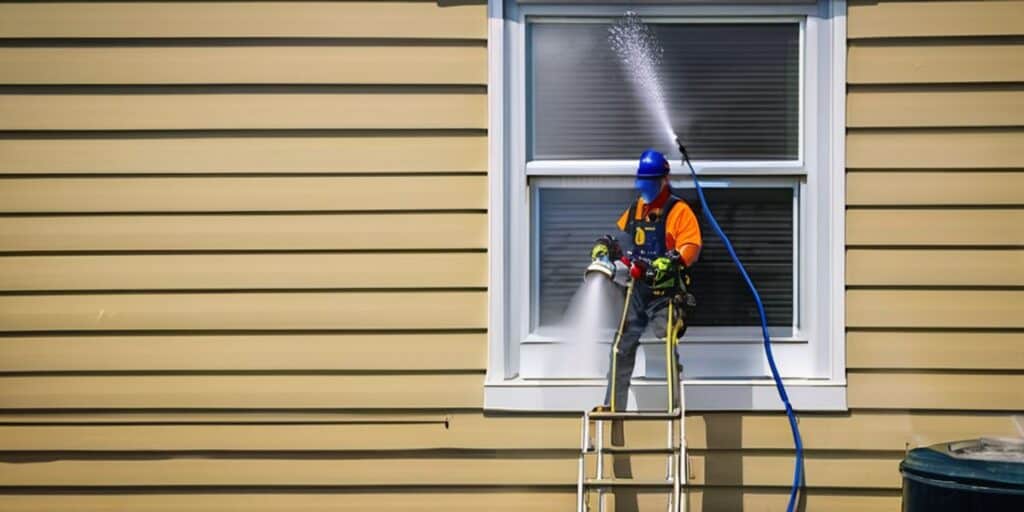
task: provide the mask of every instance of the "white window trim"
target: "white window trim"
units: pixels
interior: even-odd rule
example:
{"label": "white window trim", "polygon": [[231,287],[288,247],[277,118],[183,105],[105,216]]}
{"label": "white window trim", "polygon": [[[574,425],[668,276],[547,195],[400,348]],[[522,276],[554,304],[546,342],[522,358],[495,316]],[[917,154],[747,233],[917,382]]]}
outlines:
{"label": "white window trim", "polygon": [[[484,402],[485,410],[576,411],[602,400],[605,384],[603,379],[562,379],[526,380],[518,377],[519,343],[509,343],[510,307],[521,307],[522,297],[511,297],[509,247],[516,247],[509,236],[522,231],[523,218],[515,218],[507,212],[513,202],[524,211],[528,207],[525,175],[516,175],[511,158],[524,158],[524,154],[510,155],[514,149],[508,142],[508,131],[519,113],[511,111],[511,105],[525,105],[523,87],[510,87],[523,63],[523,52],[509,52],[510,40],[522,30],[521,19],[505,19],[503,0],[488,0],[489,203],[489,350]],[[847,409],[845,363],[845,100],[846,78],[846,0],[824,0],[818,5],[672,5],[589,5],[586,13],[595,16],[619,16],[627,7],[649,16],[763,16],[801,16],[825,11],[831,30],[830,47],[807,47],[808,51],[829,51],[831,84],[827,125],[819,125],[816,130],[828,130],[825,163],[830,193],[821,195],[816,199],[823,214],[812,220],[828,222],[829,240],[818,239],[827,253],[818,258],[830,271],[816,273],[829,290],[828,307],[818,312],[829,328],[817,330],[829,338],[831,349],[829,356],[830,372],[826,378],[804,379],[784,379],[792,402],[798,410],[834,411]],[[684,381],[689,410],[778,410],[782,408],[771,380],[688,380]],[[632,406],[656,408],[664,402],[665,382],[636,381],[632,390]],[[559,162],[530,163],[530,176],[564,175]],[[574,8],[561,5],[528,5],[530,15],[564,15]],[[700,175],[732,174],[741,168],[696,162]],[[631,170],[626,162],[601,162],[598,166],[601,175],[620,175]],[[775,164],[778,175],[804,175],[802,162]],[[801,159],[808,157],[801,143]],[[800,94],[818,94],[817,89]]]}

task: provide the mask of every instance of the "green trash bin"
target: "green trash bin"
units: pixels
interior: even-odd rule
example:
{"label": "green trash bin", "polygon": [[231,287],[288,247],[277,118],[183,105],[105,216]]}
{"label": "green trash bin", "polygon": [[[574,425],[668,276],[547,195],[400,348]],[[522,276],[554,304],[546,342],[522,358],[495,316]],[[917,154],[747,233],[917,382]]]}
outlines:
{"label": "green trash bin", "polygon": [[900,466],[903,479],[903,512],[1024,512],[1024,439],[1008,439],[982,438],[972,440],[938,444],[911,450]]}

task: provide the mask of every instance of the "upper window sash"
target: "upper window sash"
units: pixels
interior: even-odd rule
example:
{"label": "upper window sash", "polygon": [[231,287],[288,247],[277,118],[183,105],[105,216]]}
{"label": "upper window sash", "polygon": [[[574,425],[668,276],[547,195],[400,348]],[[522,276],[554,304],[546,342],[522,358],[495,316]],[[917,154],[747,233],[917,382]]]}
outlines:
{"label": "upper window sash", "polygon": [[[702,23],[800,23],[799,55],[798,156],[797,160],[745,161],[711,161],[693,160],[701,175],[750,175],[807,176],[818,168],[815,146],[823,142],[819,132],[823,125],[819,118],[824,114],[819,105],[818,83],[827,67],[819,60],[829,55],[818,48],[821,36],[817,18],[806,17],[821,14],[815,5],[752,6],[720,5],[710,6],[685,5],[681,6],[645,5],[631,7],[642,16],[656,18],[658,22]],[[622,8],[599,5],[588,6],[584,12],[581,6],[561,5],[512,5],[506,7],[510,19],[515,21],[506,35],[511,53],[510,78],[521,83],[511,88],[511,109],[507,118],[510,130],[509,149],[510,163],[526,176],[628,176],[635,173],[635,160],[531,160],[527,151],[529,135],[528,90],[528,24],[551,22],[605,22],[621,15]]]}

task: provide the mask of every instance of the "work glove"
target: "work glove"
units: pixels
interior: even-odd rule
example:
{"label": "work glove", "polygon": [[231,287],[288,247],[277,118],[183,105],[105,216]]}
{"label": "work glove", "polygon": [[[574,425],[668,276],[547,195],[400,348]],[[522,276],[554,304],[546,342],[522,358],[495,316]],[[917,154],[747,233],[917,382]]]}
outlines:
{"label": "work glove", "polygon": [[676,286],[678,273],[678,262],[674,262],[670,257],[662,256],[652,261],[647,273],[649,284],[655,289],[664,289]]}
{"label": "work glove", "polygon": [[609,260],[619,260],[622,256],[621,248],[614,236],[606,235],[596,240],[591,252],[591,259],[595,260],[606,256]]}
{"label": "work glove", "polygon": [[680,279],[679,288],[679,293],[674,296],[673,302],[684,308],[684,312],[693,311],[697,304],[695,295],[690,292],[691,280],[688,268],[680,253],[676,249],[666,253],[666,258],[675,265],[675,276]]}

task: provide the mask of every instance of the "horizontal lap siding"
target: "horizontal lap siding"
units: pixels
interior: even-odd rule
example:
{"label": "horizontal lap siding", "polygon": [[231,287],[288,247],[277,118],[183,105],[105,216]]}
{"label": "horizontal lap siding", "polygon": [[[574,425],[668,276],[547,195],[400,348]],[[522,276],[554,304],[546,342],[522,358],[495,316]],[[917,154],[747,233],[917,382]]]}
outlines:
{"label": "horizontal lap siding", "polygon": [[97,130],[200,130],[405,129],[486,129],[486,97],[482,88],[453,88],[434,92],[428,88],[405,90],[372,89],[340,87],[317,87],[304,92],[301,87],[272,87],[265,93],[259,93],[259,85],[240,90],[229,86],[220,92],[204,86],[197,91],[166,89],[150,90],[146,88],[110,88],[95,91],[88,87],[55,90],[42,93],[0,90],[0,131]]}
{"label": "horizontal lap siding", "polygon": [[33,133],[0,138],[0,175],[89,174],[164,174],[184,175],[208,173],[231,174],[266,173],[284,174],[301,173],[380,175],[394,173],[482,173],[486,171],[486,135],[478,132],[446,130],[390,130],[296,131],[263,130],[244,132],[135,132],[130,134],[103,132],[87,134]]}
{"label": "horizontal lap siding", "polygon": [[[1024,58],[1017,44],[994,40],[959,42],[954,39],[926,39],[894,45],[889,41],[856,40],[850,41],[848,55],[848,84],[932,84],[955,83],[1011,83],[1024,81]],[[979,58],[979,50],[984,51],[985,55]]]}
{"label": "horizontal lap siding", "polygon": [[[0,412],[0,448],[10,452],[67,451],[124,452],[142,451],[173,452],[231,451],[254,452],[262,449],[286,451],[357,451],[369,448],[385,453],[410,455],[434,449],[461,450],[550,450],[552,456],[569,457],[579,444],[579,419],[573,415],[538,416],[489,414],[483,417],[479,412],[438,410],[419,412],[384,410],[349,412],[297,410],[236,411],[163,411],[54,413],[49,411]],[[964,415],[956,411],[910,410],[855,410],[848,413],[806,414],[800,418],[806,449],[827,454],[902,451],[907,443],[928,444],[984,432],[988,435],[1014,435],[1013,411],[990,411]],[[737,450],[784,451],[793,447],[786,417],[773,413],[710,413],[687,417],[687,438],[690,448],[703,451]],[[626,429],[626,441],[636,447],[654,447],[664,444],[664,424],[630,424]],[[45,421],[49,426],[42,428],[35,425]]]}
{"label": "horizontal lap siding", "polygon": [[935,87],[931,86],[850,86],[847,96],[848,128],[883,128],[990,127],[1019,126],[1024,113],[1024,89],[1015,86],[964,85]]}
{"label": "horizontal lap siding", "polygon": [[7,332],[90,331],[180,331],[203,330],[221,331],[280,330],[357,330],[486,329],[485,291],[332,291],[306,292],[124,293],[113,294],[83,293],[52,295],[43,294],[0,296],[0,325]]}
{"label": "horizontal lap siding", "polygon": [[[1020,59],[1024,52],[1024,2],[943,1],[933,2],[852,0],[849,7],[847,179],[847,349],[849,417],[837,422],[830,437],[860,454],[992,435],[1016,436],[1013,415],[1024,409],[1024,324],[1021,320],[1024,309],[1024,216],[1024,163],[1020,149],[1024,143],[1024,76]],[[853,477],[841,487],[855,487],[862,479]],[[899,510],[899,500],[886,504],[884,510]],[[887,472],[898,479],[895,467]]]}
{"label": "horizontal lap siding", "polygon": [[458,3],[443,9],[428,1],[388,2],[359,1],[349,2],[294,2],[290,1],[244,2],[177,2],[142,1],[138,2],[70,2],[6,3],[0,6],[0,37],[19,39],[46,38],[196,38],[233,39],[237,42],[252,38],[363,38],[372,39],[467,40],[482,41],[486,39],[485,7],[481,4]]}
{"label": "horizontal lap siding", "polygon": [[[187,455],[169,460],[112,460],[67,459],[47,464],[0,465],[0,482],[7,486],[38,486],[56,482],[75,487],[107,487],[118,484],[134,486],[201,486],[240,487],[281,485],[310,487],[425,486],[466,486],[491,484],[496,473],[501,472],[504,486],[574,485],[576,478],[576,456],[504,454],[498,452],[491,458],[445,455],[409,458],[339,458],[315,456],[297,460],[277,460],[237,458],[227,459]],[[759,486],[785,486],[790,479],[791,455],[722,451],[705,454],[698,451],[692,455],[690,483],[694,485]],[[895,469],[902,457],[901,451],[864,458],[853,458],[841,455],[810,453],[807,459],[807,487],[826,488],[840,486],[851,477],[859,477],[861,488],[899,489],[900,479]],[[663,478],[665,467],[664,456],[641,455],[628,458],[637,479]],[[743,467],[742,472],[733,471],[733,465]]]}
{"label": "horizontal lap siding", "polygon": [[438,374],[420,373],[396,376],[389,372],[374,374],[339,374],[330,372],[288,373],[276,369],[252,374],[196,375],[187,373],[174,375],[11,375],[2,377],[4,392],[0,405],[1,409],[149,409],[286,409],[301,408],[324,409],[414,409],[425,403],[435,408],[473,408],[483,398],[477,372],[471,371]]}
{"label": "horizontal lap siding", "polygon": [[312,489],[301,491],[247,493],[243,490],[225,492],[221,491],[197,490],[189,493],[149,494],[126,493],[113,490],[99,494],[19,495],[0,495],[0,509],[13,512],[107,512],[113,510],[129,510],[133,512],[164,512],[170,510],[184,512],[207,512],[213,510],[244,510],[250,512],[365,512],[406,512],[410,510],[439,510],[455,512],[477,512],[483,510],[502,512],[541,511],[559,512],[571,509],[575,503],[575,494],[565,490],[508,490],[498,487],[480,489],[469,487],[441,491],[388,489],[354,493]]}
{"label": "horizontal lap siding", "polygon": [[[479,210],[486,210],[486,176],[472,176],[330,177],[248,177],[226,178],[202,177],[180,178],[48,178],[6,179],[4,188],[0,192],[0,213],[127,213],[150,212],[271,212],[340,211]],[[382,189],[388,191],[388,201],[383,201],[375,194]]]}
{"label": "horizontal lap siding", "polygon": [[1024,167],[1024,153],[1018,150],[1024,143],[1024,128],[1018,127],[1000,128],[944,128],[940,130],[932,129],[867,129],[847,130],[847,169],[860,171],[873,170],[883,171],[890,170],[950,170],[960,172],[999,170],[1015,170]]}
{"label": "horizontal lap siding", "polygon": [[[31,256],[8,256],[0,259],[0,273],[7,277],[0,285],[0,291],[34,291],[57,290],[69,291],[130,290],[234,290],[247,288],[269,290],[362,289],[371,290],[408,288],[411,282],[425,288],[483,288],[487,286],[487,255],[476,251],[448,252],[412,252],[372,253],[344,252],[332,253],[200,254],[55,255],[42,258]],[[389,272],[367,272],[376,267],[389,268]]]}
{"label": "horizontal lap siding", "polygon": [[[483,368],[486,353],[484,333],[443,333],[417,332],[413,333],[333,334],[291,333],[273,334],[138,334],[116,335],[77,334],[19,335],[6,337],[0,345],[0,371],[17,372],[100,371],[105,372],[130,371],[298,371],[435,370],[473,372]],[[117,358],[108,357],[107,353],[117,353]]]}
{"label": "horizontal lap siding", "polygon": [[0,216],[0,251],[10,252],[29,251],[62,252],[85,251],[305,251],[342,250],[348,251],[387,250],[480,250],[486,245],[487,219],[483,212],[456,212],[422,213],[418,211],[371,213],[313,213],[283,212],[271,214],[190,214],[168,215],[127,214],[117,215]]}
{"label": "horizontal lap siding", "polygon": [[[0,37],[19,42],[0,47],[0,125],[0,330],[0,510],[15,510],[567,510],[573,506],[579,420],[573,415],[515,415],[481,412],[486,349],[486,6],[427,2],[136,2],[0,3]],[[895,511],[900,508],[898,463],[906,447],[986,435],[1015,435],[1013,414],[1023,409],[1019,326],[1022,227],[1019,171],[1024,168],[1019,65],[1022,2],[852,2],[850,6],[847,257],[849,413],[803,415],[809,510]],[[791,439],[783,415],[759,413],[710,413],[687,417],[688,441],[694,452],[690,502],[695,510],[776,510],[784,507],[791,466]],[[651,446],[664,441],[660,424],[628,429],[629,441]],[[642,457],[632,461],[638,475],[661,472],[662,462]],[[662,509],[658,496],[640,495],[641,509]]]}
{"label": "horizontal lap siding", "polygon": [[[142,512],[173,510],[180,511],[237,510],[264,512],[286,510],[299,512],[324,511],[344,511],[405,512],[411,510],[437,510],[462,512],[491,511],[514,511],[561,512],[575,508],[575,491],[560,489],[509,490],[501,488],[466,488],[447,490],[443,492],[389,490],[352,494],[312,490],[300,493],[262,493],[254,500],[251,494],[229,493],[153,494],[148,495],[107,493],[103,495],[77,494],[64,494],[52,496],[0,496],[0,506],[5,510],[24,512],[56,511],[93,512],[126,509]],[[788,495],[785,491],[764,488],[746,489],[725,486],[693,490],[688,494],[690,510],[777,510],[784,507]],[[860,491],[843,494],[811,489],[806,500],[809,509],[873,512],[889,510],[899,506],[899,494],[892,491]],[[665,508],[664,497],[652,492],[639,495],[641,510],[660,510]]]}
{"label": "horizontal lap siding", "polygon": [[[7,432],[0,450],[0,510],[146,510],[158,506],[184,510],[404,510],[422,503],[444,510],[537,510],[572,502],[566,487],[549,487],[573,475],[560,438],[548,445],[558,455],[524,453],[489,434],[495,428],[480,415],[486,352],[487,228],[486,7],[483,3],[395,2],[0,2],[0,157],[0,407]],[[97,487],[99,494],[51,494],[53,488]],[[75,448],[56,438],[68,434],[82,442]],[[509,481],[540,488],[502,489]],[[324,487],[311,493],[286,491],[310,486]],[[149,485],[144,493],[124,490]]]}
{"label": "horizontal lap siding", "polygon": [[920,2],[909,0],[876,1],[872,0],[850,0],[848,7],[848,36],[852,44],[861,39],[884,38],[903,38],[926,37],[949,41],[956,37],[975,36],[1017,36],[1024,34],[1024,29],[1019,22],[1024,12],[1024,3],[1020,0],[959,0]]}
{"label": "horizontal lap siding", "polygon": [[0,80],[3,85],[41,84],[139,85],[182,84],[379,84],[402,85],[443,84],[471,84],[486,85],[486,47],[471,39],[462,45],[434,46],[338,46],[322,42],[268,47],[264,45],[204,47],[191,43],[163,46],[141,42],[129,47],[100,48],[68,46],[44,48],[0,48],[0,67],[10,70]]}

